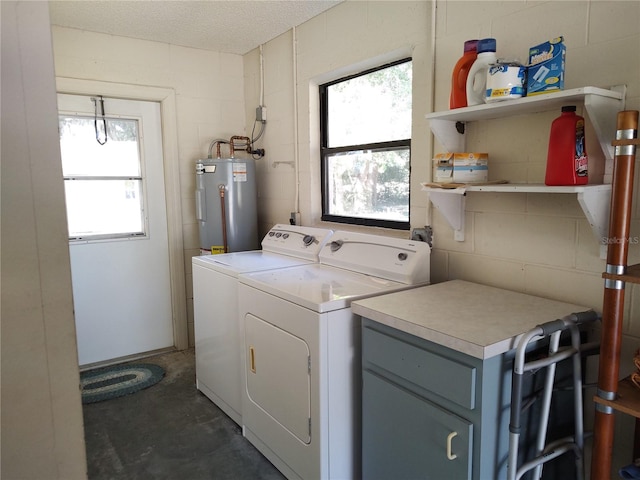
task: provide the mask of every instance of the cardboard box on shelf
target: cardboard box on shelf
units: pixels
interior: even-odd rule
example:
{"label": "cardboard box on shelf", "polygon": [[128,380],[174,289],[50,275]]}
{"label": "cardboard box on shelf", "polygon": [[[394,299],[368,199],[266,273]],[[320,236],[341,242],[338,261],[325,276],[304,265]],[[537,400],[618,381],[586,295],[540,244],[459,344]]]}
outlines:
{"label": "cardboard box on shelf", "polygon": [[556,38],[530,48],[529,53],[529,61],[527,69],[527,90],[526,95],[530,96],[564,90],[564,78],[566,49],[562,36]]}
{"label": "cardboard box on shelf", "polygon": [[466,152],[464,153],[444,153],[436,154],[433,160],[434,167],[433,180],[436,183],[479,183],[488,181],[488,153],[482,153]]}

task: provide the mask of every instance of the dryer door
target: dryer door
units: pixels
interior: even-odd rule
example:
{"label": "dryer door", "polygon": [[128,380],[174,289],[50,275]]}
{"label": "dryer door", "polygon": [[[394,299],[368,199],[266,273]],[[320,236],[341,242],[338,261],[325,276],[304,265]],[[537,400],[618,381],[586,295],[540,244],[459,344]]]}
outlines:
{"label": "dryer door", "polygon": [[309,373],[310,351],[305,341],[274,325],[251,314],[245,316],[245,332],[247,391],[250,401],[259,407],[303,443],[309,444],[311,440],[310,433],[310,377]]}

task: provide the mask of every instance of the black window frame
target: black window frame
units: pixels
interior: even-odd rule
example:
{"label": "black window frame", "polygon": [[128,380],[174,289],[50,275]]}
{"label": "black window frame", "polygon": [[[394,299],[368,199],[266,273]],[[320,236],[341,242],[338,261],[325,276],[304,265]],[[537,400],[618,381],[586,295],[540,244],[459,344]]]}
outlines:
{"label": "black window frame", "polygon": [[403,221],[356,217],[330,214],[329,203],[328,186],[329,176],[329,156],[337,153],[358,151],[391,150],[398,148],[409,148],[409,183],[411,179],[411,138],[399,140],[362,144],[358,144],[335,147],[328,147],[328,93],[327,89],[333,85],[377,71],[412,61],[412,57],[408,57],[369,69],[319,85],[320,117],[320,151],[321,185],[322,213],[321,220],[331,222],[365,226],[380,227],[399,230],[410,230],[410,221],[411,189],[409,189],[409,199],[408,203],[409,213],[409,220]]}

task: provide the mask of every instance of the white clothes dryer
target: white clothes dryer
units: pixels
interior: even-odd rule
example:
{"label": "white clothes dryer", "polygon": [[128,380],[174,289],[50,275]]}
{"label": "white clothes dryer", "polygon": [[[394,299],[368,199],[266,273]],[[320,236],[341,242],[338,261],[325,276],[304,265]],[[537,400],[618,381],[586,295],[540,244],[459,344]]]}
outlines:
{"label": "white clothes dryer", "polygon": [[241,389],[242,381],[240,335],[237,306],[237,278],[239,273],[270,270],[317,263],[320,250],[332,233],[333,230],[277,224],[262,239],[262,250],[237,252],[225,254],[192,257],[194,312],[194,325],[196,368],[196,387],[237,423],[241,425]]}
{"label": "white clothes dryer", "polygon": [[361,427],[360,318],[352,314],[350,306],[353,300],[429,284],[430,274],[430,247],[426,243],[337,231],[320,251],[320,263],[280,270],[239,275],[239,313],[244,351],[244,387],[242,391],[243,433],[288,479],[356,479],[361,477]]}

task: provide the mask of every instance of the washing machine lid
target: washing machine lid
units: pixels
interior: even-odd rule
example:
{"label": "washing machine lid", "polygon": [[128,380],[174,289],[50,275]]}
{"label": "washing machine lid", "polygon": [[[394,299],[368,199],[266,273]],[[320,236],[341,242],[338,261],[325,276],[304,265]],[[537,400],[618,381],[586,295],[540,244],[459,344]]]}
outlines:
{"label": "washing machine lid", "polygon": [[192,263],[206,267],[235,277],[240,273],[253,272],[279,268],[283,268],[319,262],[318,256],[321,249],[332,235],[333,230],[310,227],[275,224],[264,237],[262,243],[262,250],[235,252],[223,254],[198,256],[192,258]]}
{"label": "washing machine lid", "polygon": [[191,262],[195,265],[199,265],[225,274],[231,276],[236,276],[241,273],[262,271],[310,264],[315,262],[309,260],[257,250],[253,251],[234,252],[225,254],[209,255],[193,257]]}
{"label": "washing machine lid", "polygon": [[264,251],[301,258],[317,262],[319,253],[333,233],[331,229],[325,229],[293,225],[276,224],[270,230],[263,239],[261,244]]}
{"label": "washing machine lid", "polygon": [[243,274],[238,277],[240,282],[316,312],[322,313],[350,307],[351,301],[372,296],[400,290],[413,287],[404,283],[363,274],[321,264],[309,264],[309,265],[269,271]]}

